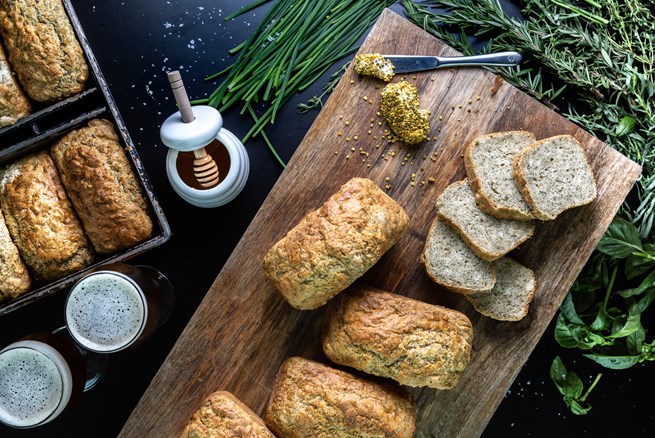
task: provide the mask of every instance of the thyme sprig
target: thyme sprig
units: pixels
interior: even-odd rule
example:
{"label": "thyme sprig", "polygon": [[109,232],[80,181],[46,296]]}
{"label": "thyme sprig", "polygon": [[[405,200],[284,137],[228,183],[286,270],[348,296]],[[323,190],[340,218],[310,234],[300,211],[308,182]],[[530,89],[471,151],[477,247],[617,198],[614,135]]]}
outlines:
{"label": "thyme sprig", "polygon": [[517,19],[505,13],[497,0],[426,0],[421,2],[401,0],[407,16],[414,22],[464,53],[472,54],[473,50],[466,37],[473,36],[489,39],[481,51],[519,50],[524,56],[524,69],[495,69],[507,80],[553,108],[559,108],[555,100],[564,93],[571,104],[562,111],[564,116],[595,135],[642,166],[643,171],[636,188],[636,204],[623,204],[620,214],[634,223],[643,238],[652,238],[655,212],[655,111],[653,74],[655,66],[655,21],[653,0],[601,0],[581,2],[526,0],[520,2],[524,19]]}
{"label": "thyme sprig", "polygon": [[322,108],[323,104],[323,98],[327,95],[332,93],[338,84],[344,73],[351,62],[347,62],[338,70],[331,74],[330,79],[323,87],[323,92],[318,96],[314,96],[307,101],[307,103],[300,103],[296,106],[299,113],[304,114],[315,108]]}

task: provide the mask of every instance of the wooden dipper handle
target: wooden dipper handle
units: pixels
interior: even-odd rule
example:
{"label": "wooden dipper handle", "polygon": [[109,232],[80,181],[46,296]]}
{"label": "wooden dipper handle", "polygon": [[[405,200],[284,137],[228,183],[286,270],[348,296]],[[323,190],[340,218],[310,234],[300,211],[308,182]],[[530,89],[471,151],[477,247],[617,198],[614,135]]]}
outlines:
{"label": "wooden dipper handle", "polygon": [[[206,152],[204,147],[194,150],[194,155],[195,159],[193,163],[195,176],[200,185],[206,188],[210,188],[218,184],[219,180],[219,173],[217,165],[211,156]],[[182,119],[184,123],[189,123],[196,120],[187,94],[182,80],[180,71],[172,71],[167,74],[176,102],[181,114]]]}
{"label": "wooden dipper handle", "polygon": [[189,123],[196,119],[195,118],[191,105],[182,80],[180,72],[176,70],[177,71],[172,71],[167,74],[176,102],[181,114],[184,123]]}

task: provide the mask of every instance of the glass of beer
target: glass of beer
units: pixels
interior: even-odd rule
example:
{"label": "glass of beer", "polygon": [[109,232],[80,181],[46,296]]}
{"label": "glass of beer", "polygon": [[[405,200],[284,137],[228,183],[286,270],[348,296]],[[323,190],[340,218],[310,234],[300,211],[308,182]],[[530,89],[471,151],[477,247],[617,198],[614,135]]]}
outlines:
{"label": "glass of beer", "polygon": [[84,277],[71,288],[65,304],[65,319],[69,334],[83,349],[98,353],[113,353],[139,344],[149,338],[156,329],[164,323],[172,311],[173,303],[173,289],[171,284],[161,272],[148,266],[136,266],[120,263],[114,263],[103,266]]}
{"label": "glass of beer", "polygon": [[73,341],[51,333],[38,333],[26,337],[8,346],[0,351],[0,422],[14,428],[31,428],[45,424],[55,419],[76,401],[84,391],[86,378],[86,369],[83,353]]}

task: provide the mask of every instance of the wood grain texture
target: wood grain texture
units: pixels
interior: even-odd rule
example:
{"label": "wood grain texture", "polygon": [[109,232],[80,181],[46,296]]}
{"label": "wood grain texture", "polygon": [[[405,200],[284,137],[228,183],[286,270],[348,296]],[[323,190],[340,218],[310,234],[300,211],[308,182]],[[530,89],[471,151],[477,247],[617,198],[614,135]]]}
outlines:
{"label": "wood grain texture", "polygon": [[[261,416],[264,412],[277,369],[286,357],[298,355],[328,363],[321,350],[320,329],[324,308],[305,312],[291,308],[264,278],[261,262],[266,251],[308,212],[316,209],[351,176],[369,177],[381,186],[411,214],[410,231],[360,281],[382,289],[464,311],[474,323],[473,358],[458,387],[452,390],[412,389],[418,408],[417,437],[470,437],[479,436],[556,312],[557,308],[640,173],[639,166],[513,87],[503,83],[494,94],[495,76],[479,68],[431,71],[403,77],[418,86],[422,107],[432,110],[431,128],[435,138],[415,146],[387,145],[380,137],[387,125],[378,123],[379,94],[383,83],[371,78],[358,77],[350,66],[236,248],[123,429],[121,437],[176,436],[203,399],[214,390],[229,390]],[[531,130],[539,139],[559,134],[572,134],[584,145],[597,182],[599,198],[591,204],[565,212],[555,221],[539,224],[535,236],[512,253],[516,259],[534,270],[539,286],[527,316],[519,322],[498,322],[477,314],[463,297],[445,290],[430,281],[418,261],[430,223],[435,216],[434,201],[449,183],[465,178],[462,155],[465,145],[478,134],[517,129]],[[360,53],[455,55],[453,50],[389,10],[384,12],[361,48]]]}

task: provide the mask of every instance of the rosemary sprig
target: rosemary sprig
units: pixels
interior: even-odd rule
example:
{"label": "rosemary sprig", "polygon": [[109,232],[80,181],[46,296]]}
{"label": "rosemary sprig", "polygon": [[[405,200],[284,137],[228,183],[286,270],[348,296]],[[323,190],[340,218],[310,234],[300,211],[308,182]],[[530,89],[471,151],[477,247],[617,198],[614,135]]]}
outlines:
{"label": "rosemary sprig", "polygon": [[[210,104],[223,112],[235,105],[241,105],[241,113],[249,113],[253,119],[254,124],[242,141],[263,133],[266,126],[274,122],[281,107],[295,94],[307,88],[339,60],[355,52],[357,41],[378,17],[384,8],[394,2],[389,0],[371,2],[363,0],[275,0],[261,23],[248,38],[229,52],[238,55],[233,64],[222,71],[207,77],[208,81],[224,76],[222,81],[208,98],[193,102]],[[256,0],[225,19],[234,19],[243,13],[266,3],[271,0]],[[265,139],[277,161],[284,167],[283,162],[270,143]],[[266,107],[261,114],[256,114],[254,107]]]}
{"label": "rosemary sprig", "polygon": [[652,0],[598,0],[585,2],[593,8],[593,13],[575,3],[563,1],[521,0],[523,21],[507,15],[496,0],[426,0],[419,3],[409,0],[401,0],[407,15],[414,22],[464,53],[472,54],[473,50],[466,40],[467,35],[488,38],[489,42],[482,51],[518,50],[524,54],[524,69],[495,69],[509,81],[553,108],[558,108],[554,100],[565,92],[571,104],[562,111],[567,118],[595,135],[642,166],[643,171],[636,188],[637,205],[624,204],[619,214],[635,223],[642,237],[648,239],[653,237],[653,223],[655,215],[655,111],[653,74],[655,67],[655,19]]}

